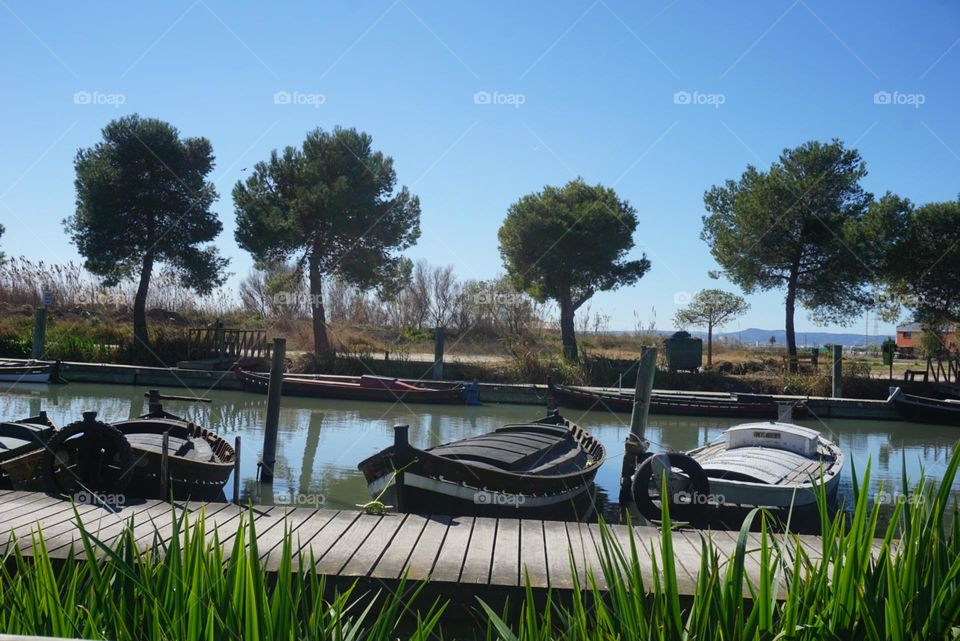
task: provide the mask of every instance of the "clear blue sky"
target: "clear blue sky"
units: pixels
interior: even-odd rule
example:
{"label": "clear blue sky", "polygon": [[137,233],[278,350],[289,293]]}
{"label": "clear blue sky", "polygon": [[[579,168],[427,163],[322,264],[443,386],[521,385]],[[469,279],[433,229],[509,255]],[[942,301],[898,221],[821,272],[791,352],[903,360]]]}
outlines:
{"label": "clear blue sky", "polygon": [[[376,146],[395,158],[399,179],[422,198],[422,240],[408,255],[454,266],[461,277],[491,277],[502,269],[495,235],[509,205],[524,194],[575,177],[612,185],[637,208],[641,222],[635,240],[653,267],[637,286],[596,296],[592,306],[612,315],[614,328],[633,328],[635,312],[646,322],[655,308],[658,328],[668,327],[682,293],[719,285],[706,275],[715,265],[699,235],[705,189],[740,174],[748,163],[765,166],[785,147],[837,136],[861,151],[870,171],[864,186],[877,194],[889,189],[919,202],[952,199],[960,192],[960,3],[955,0],[878,1],[762,0],[738,2],[675,1],[523,1],[465,2],[413,0],[249,3],[205,0],[156,3],[74,2],[52,3],[0,0],[0,122],[4,151],[0,159],[0,220],[8,230],[0,243],[5,252],[53,262],[79,258],[59,225],[74,206],[72,158],[78,148],[94,144],[104,123],[130,112],[170,120],[184,135],[209,137],[218,159],[214,180],[222,197],[215,207],[226,225],[220,244],[239,279],[252,263],[233,241],[232,185],[272,149],[299,142],[312,127],[356,126],[372,134]],[[753,309],[740,325],[783,328],[781,292],[750,296]],[[892,104],[875,104],[877,91],[890,92]],[[815,329],[800,311],[797,331]],[[489,92],[492,104],[477,104],[476,92]],[[676,92],[689,92],[690,104],[676,104]],[[288,92],[291,104],[277,104],[275,93]]]}

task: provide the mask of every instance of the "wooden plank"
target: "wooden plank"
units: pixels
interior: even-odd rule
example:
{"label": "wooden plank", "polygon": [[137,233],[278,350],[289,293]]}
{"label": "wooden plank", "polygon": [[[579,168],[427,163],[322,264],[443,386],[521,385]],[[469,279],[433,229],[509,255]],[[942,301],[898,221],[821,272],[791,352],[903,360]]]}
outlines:
{"label": "wooden plank", "polygon": [[443,543],[436,557],[431,575],[431,580],[454,582],[458,581],[462,570],[474,523],[474,517],[461,517],[451,521],[448,525]]}
{"label": "wooden plank", "polygon": [[[317,534],[304,542],[299,552],[309,558],[312,554],[313,563],[316,564],[337,542],[356,520],[360,516],[360,512],[349,511],[337,512]],[[358,544],[359,540],[353,543]]]}
{"label": "wooden plank", "polygon": [[473,529],[459,579],[459,583],[472,584],[486,584],[490,583],[490,577],[497,526],[497,519],[489,518],[477,518],[474,523]]}
{"label": "wooden plank", "polygon": [[527,580],[532,588],[545,588],[549,586],[549,580],[547,566],[547,556],[544,541],[543,522],[535,519],[521,519],[520,524],[520,584],[524,585]]}
{"label": "wooden plank", "polygon": [[340,574],[348,576],[367,576],[380,559],[405,521],[406,515],[394,513],[389,513],[380,517],[366,516],[378,519],[373,529],[362,544],[358,543],[354,552]]}
{"label": "wooden plank", "polygon": [[[642,527],[630,527],[623,525],[609,525],[609,531],[617,545],[618,544],[625,560],[628,565],[633,563],[631,545],[631,540],[636,548],[637,561],[644,586],[648,591],[652,587],[654,578],[652,558],[656,558],[659,565],[661,557],[660,548],[660,534],[656,528]],[[662,580],[662,568],[658,568],[659,580]]]}
{"label": "wooden plank", "polygon": [[[316,537],[331,520],[339,513],[335,510],[318,509],[314,511],[293,531],[291,544],[293,556],[293,568],[297,567],[300,560],[309,567],[310,562],[310,552],[306,552],[301,559],[300,555],[309,541]],[[279,553],[281,547],[277,546],[268,555],[265,562],[265,566],[268,571],[277,571],[281,560]]]}
{"label": "wooden plank", "polygon": [[370,578],[393,579],[399,579],[407,566],[407,562],[411,555],[426,526],[430,522],[428,518],[414,514],[408,514],[393,538],[369,574]]}
{"label": "wooden plank", "polygon": [[521,550],[520,531],[520,520],[512,518],[501,518],[497,522],[490,579],[490,584],[514,586],[522,585],[520,573]]}
{"label": "wooden plank", "polygon": [[[127,507],[119,512],[112,512],[103,509],[89,513],[82,518],[83,526],[88,532],[99,540],[108,543],[129,525],[131,518],[135,519],[138,515],[152,507],[152,502],[146,502],[135,506]],[[55,537],[47,540],[48,550],[52,558],[66,558],[71,548],[75,547],[80,538],[79,531],[74,524],[70,529]]]}
{"label": "wooden plank", "polygon": [[587,580],[587,564],[584,552],[584,544],[582,538],[582,534],[578,527],[578,523],[569,522],[564,523],[569,541],[568,548],[573,561],[576,574],[577,583],[581,589],[585,589],[588,585]]}
{"label": "wooden plank", "polygon": [[[431,578],[434,566],[439,556],[441,548],[445,541],[452,518],[445,516],[432,516],[427,519],[423,529],[406,563],[405,573],[408,579],[416,581],[423,581]],[[456,573],[459,574],[459,567]]]}
{"label": "wooden plank", "polygon": [[314,568],[317,573],[325,575],[336,575],[341,573],[356,551],[361,548],[372,531],[381,521],[388,517],[361,513],[351,523],[349,527],[334,543],[323,556],[318,558]]}
{"label": "wooden plank", "polygon": [[[30,550],[32,546],[33,534],[41,533],[48,551],[57,547],[57,537],[64,532],[79,533],[76,524],[76,515],[72,509],[67,513],[63,513],[56,517],[47,517],[41,522],[30,520],[20,525],[13,525],[3,540],[9,540],[10,535],[16,536],[19,542],[20,549],[26,552]],[[85,516],[99,513],[101,508],[91,505],[77,506],[77,512],[80,516],[82,523]]]}
{"label": "wooden plank", "polygon": [[543,521],[543,527],[545,551],[547,559],[548,582],[551,588],[564,588],[569,589],[573,587],[573,569],[571,565],[569,538],[563,522],[549,521]]}
{"label": "wooden plank", "polygon": [[575,524],[580,531],[580,536],[582,543],[582,552],[587,572],[587,582],[584,587],[591,586],[590,580],[591,576],[593,581],[600,589],[606,589],[606,581],[601,560],[602,549],[599,537],[599,528],[595,534],[591,526],[596,524],[579,523]]}
{"label": "wooden plank", "polygon": [[257,527],[257,541],[258,551],[261,559],[265,559],[272,553],[281,551],[285,536],[289,533],[291,537],[291,545],[293,540],[293,534],[311,517],[318,511],[312,508],[288,508],[282,510],[278,516],[281,520],[281,526],[272,528],[262,534]]}

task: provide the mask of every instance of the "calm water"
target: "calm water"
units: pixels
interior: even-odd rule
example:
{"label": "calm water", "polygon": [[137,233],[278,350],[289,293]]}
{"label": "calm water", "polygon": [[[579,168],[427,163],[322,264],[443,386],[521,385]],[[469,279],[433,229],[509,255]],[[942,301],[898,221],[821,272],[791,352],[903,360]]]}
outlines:
{"label": "calm water", "polygon": [[[423,448],[489,431],[505,423],[528,420],[541,414],[537,406],[489,405],[478,407],[410,405],[284,398],[281,408],[277,463],[272,487],[255,481],[257,462],[262,447],[266,397],[239,392],[211,391],[212,404],[165,401],[164,409],[217,431],[232,442],[234,435],[242,436],[241,497],[263,505],[278,502],[346,509],[369,500],[366,485],[356,466],[359,461],[392,443],[394,424],[409,424],[411,443]],[[871,491],[877,493],[883,483],[888,493],[897,491],[905,463],[907,476],[914,482],[923,474],[932,479],[941,478],[960,428],[907,423],[842,420],[827,421],[807,420],[798,422],[826,433],[839,442],[848,459],[840,489],[841,499],[850,495],[853,465],[861,476],[868,460],[872,460]],[[45,410],[60,427],[80,419],[82,411],[94,409],[104,421],[129,419],[146,412],[145,387],[75,384],[65,386],[23,385],[8,388],[6,383],[0,391],[0,418],[19,419]],[[652,416],[646,435],[658,452],[664,449],[689,450],[716,438],[736,420],[692,417]],[[623,440],[628,432],[628,415],[567,410],[565,415],[598,436],[607,448],[609,459],[597,474],[597,484],[610,495],[616,498]],[[954,484],[954,495],[960,500],[960,482]],[[189,394],[182,390],[164,389],[169,394]],[[232,485],[226,486],[226,496],[232,496]]]}

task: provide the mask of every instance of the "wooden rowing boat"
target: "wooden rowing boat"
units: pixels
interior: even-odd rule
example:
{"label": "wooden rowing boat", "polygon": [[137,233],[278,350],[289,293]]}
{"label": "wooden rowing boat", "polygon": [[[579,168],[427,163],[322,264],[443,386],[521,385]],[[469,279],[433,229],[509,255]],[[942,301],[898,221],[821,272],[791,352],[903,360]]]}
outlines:
{"label": "wooden rowing boat", "polygon": [[0,488],[22,490],[34,490],[42,488],[41,471],[41,463],[46,450],[45,446],[57,430],[55,424],[50,420],[45,412],[41,412],[36,416],[20,420],[0,423]]}
{"label": "wooden rowing boat", "polygon": [[[352,379],[319,379],[291,376],[283,376],[282,395],[303,397],[405,403],[464,404],[464,386],[459,384],[448,388],[422,387],[390,378],[374,376],[363,376]],[[270,375],[235,369],[235,373],[245,391],[266,394],[269,386]]]}
{"label": "wooden rowing boat", "polygon": [[897,387],[892,390],[887,402],[893,404],[904,420],[934,424],[950,425],[960,427],[960,401],[935,399],[921,396],[909,395],[903,392],[901,388]]}
{"label": "wooden rowing boat", "polygon": [[593,479],[605,459],[605,449],[597,439],[556,412],[545,418],[528,423],[508,425],[489,433],[423,450],[408,443],[408,426],[396,426],[394,444],[360,463],[358,467],[366,477],[371,495],[396,506],[398,511],[431,514],[493,516],[520,518],[584,518],[593,512]]}
{"label": "wooden rowing boat", "polygon": [[222,490],[234,468],[235,450],[227,441],[215,433],[182,418],[164,411],[158,404],[152,404],[151,411],[134,419],[108,424],[96,420],[96,412],[85,412],[82,420],[66,426],[50,439],[44,459],[44,475],[50,490],[70,495],[81,492],[104,493],[167,498],[171,492],[174,496],[205,495]]}
{"label": "wooden rowing boat", "polygon": [[[737,394],[724,397],[708,396],[700,396],[693,394],[664,394],[654,392],[651,397],[649,413],[669,415],[692,415],[718,417],[775,419],[779,418],[779,407],[772,397],[763,395],[749,394]],[[550,390],[558,404],[564,407],[592,410],[629,413],[633,407],[633,393],[598,391],[551,383]],[[794,417],[801,415],[804,406],[797,404],[790,408]]]}
{"label": "wooden rowing boat", "polygon": [[23,383],[46,383],[50,381],[52,370],[53,372],[53,364],[49,363],[7,363],[0,363],[0,382]]}
{"label": "wooden rowing boat", "polygon": [[756,506],[784,511],[816,508],[818,491],[822,490],[829,502],[835,499],[845,459],[840,448],[815,430],[787,423],[770,422],[737,425],[726,430],[720,439],[685,453],[670,453],[646,456],[638,466],[632,480],[632,495],[639,510],[647,519],[660,520],[660,506],[653,501],[660,501],[660,480],[664,472],[668,472],[669,500],[672,512],[690,520],[710,523],[724,512],[742,513]]}

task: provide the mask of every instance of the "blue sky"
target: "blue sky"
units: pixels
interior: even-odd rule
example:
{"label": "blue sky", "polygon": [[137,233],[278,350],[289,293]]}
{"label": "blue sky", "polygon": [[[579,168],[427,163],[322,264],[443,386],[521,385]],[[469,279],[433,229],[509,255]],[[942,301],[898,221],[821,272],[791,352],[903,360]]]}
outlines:
{"label": "blue sky", "polygon": [[[639,210],[636,253],[647,252],[653,268],[637,286],[596,296],[591,305],[611,315],[613,328],[631,329],[637,317],[665,329],[683,297],[708,286],[737,287],[706,276],[716,266],[699,237],[703,191],[740,174],[748,163],[766,166],[785,147],[834,136],[859,149],[871,171],[863,184],[877,195],[889,189],[919,202],[953,199],[960,191],[960,3],[955,0],[879,1],[584,1],[466,2],[411,0],[253,3],[206,0],[153,3],[46,3],[0,0],[0,69],[5,97],[0,103],[0,220],[8,229],[0,244],[6,253],[54,262],[78,259],[59,223],[74,208],[73,157],[78,148],[95,144],[106,121],[131,112],[169,120],[185,135],[209,137],[218,160],[214,175],[225,232],[219,242],[237,278],[247,273],[252,261],[234,244],[231,187],[255,163],[316,127],[355,126],[372,134],[376,147],[393,156],[399,179],[422,198],[422,239],[408,255],[454,266],[461,277],[488,278],[502,270],[495,235],[509,205],[526,193],[576,177],[613,186]],[[783,327],[782,292],[750,296],[753,307],[740,326]],[[798,332],[815,329],[801,310],[797,318]]]}

